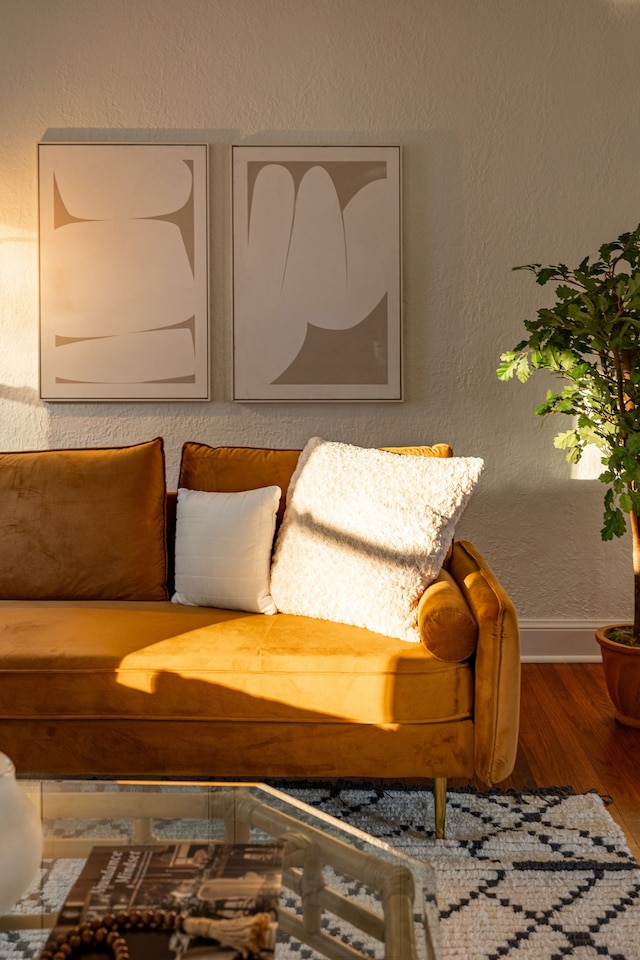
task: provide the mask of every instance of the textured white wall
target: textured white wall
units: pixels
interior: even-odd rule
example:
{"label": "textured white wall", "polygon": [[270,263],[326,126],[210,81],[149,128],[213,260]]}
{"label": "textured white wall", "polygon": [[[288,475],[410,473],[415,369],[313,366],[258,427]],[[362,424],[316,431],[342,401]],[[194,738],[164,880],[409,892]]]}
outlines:
{"label": "textured white wall", "polygon": [[[182,441],[299,446],[311,435],[369,445],[450,441],[458,453],[485,457],[486,473],[458,531],[478,543],[511,591],[522,618],[539,621],[609,620],[630,615],[629,543],[602,544],[599,535],[602,490],[596,481],[577,481],[551,442],[556,424],[541,425],[531,412],[546,384],[502,385],[494,377],[499,353],[520,339],[522,318],[533,314],[543,294],[528,275],[511,273],[511,265],[534,260],[572,262],[640,221],[640,94],[637,86],[640,2],[612,0],[224,0],[0,0],[0,450],[130,443],[160,435],[166,439],[169,484],[174,486]],[[202,404],[42,404],[38,399],[37,142],[41,139],[210,142],[211,146],[211,276],[213,401]],[[399,143],[403,146],[404,246],[405,403],[399,404],[235,404],[230,401],[230,143]]]}

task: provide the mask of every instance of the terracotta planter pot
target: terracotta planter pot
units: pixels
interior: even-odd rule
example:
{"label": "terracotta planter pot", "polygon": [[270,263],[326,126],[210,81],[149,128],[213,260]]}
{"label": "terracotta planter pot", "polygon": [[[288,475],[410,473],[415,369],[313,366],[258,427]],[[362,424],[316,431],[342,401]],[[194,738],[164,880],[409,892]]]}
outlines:
{"label": "terracotta planter pot", "polygon": [[615,716],[618,721],[630,727],[640,728],[640,647],[633,647],[611,641],[606,635],[611,630],[621,625],[608,625],[597,630],[595,635],[601,649],[606,683],[609,695],[613,703]]}

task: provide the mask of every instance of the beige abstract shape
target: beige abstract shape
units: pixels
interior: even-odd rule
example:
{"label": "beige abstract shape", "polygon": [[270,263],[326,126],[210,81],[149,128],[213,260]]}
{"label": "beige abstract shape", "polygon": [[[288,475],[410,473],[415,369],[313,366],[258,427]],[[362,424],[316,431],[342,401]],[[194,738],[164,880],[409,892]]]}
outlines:
{"label": "beige abstract shape", "polygon": [[64,206],[72,217],[83,219],[124,219],[150,217],[179,209],[188,201],[193,185],[192,169],[181,159],[157,156],[150,165],[148,152],[144,147],[138,148],[132,145],[113,145],[101,150],[93,150],[89,144],[79,157],[77,144],[66,149],[60,146],[53,172]]}
{"label": "beige abstract shape", "polygon": [[73,341],[56,348],[56,379],[71,382],[107,383],[124,383],[153,382],[194,377],[195,363],[193,338],[187,329],[173,329]]}
{"label": "beige abstract shape", "polygon": [[196,291],[192,272],[179,229],[173,224],[155,220],[110,221],[71,223],[55,231],[42,267],[43,308],[56,335],[68,337],[109,335],[172,325],[194,315],[196,308]]}
{"label": "beige abstract shape", "polygon": [[250,358],[249,375],[273,383],[291,366],[304,344],[309,324],[328,330],[348,330],[362,323],[383,300],[389,288],[388,264],[394,262],[392,243],[385,226],[394,202],[392,187],[384,178],[363,185],[342,210],[335,185],[328,171],[318,164],[307,170],[297,187],[291,172],[282,164],[266,164],[256,176],[250,209],[245,274],[251,281],[237,291],[236,307],[239,315],[254,320],[237,331],[236,348]]}

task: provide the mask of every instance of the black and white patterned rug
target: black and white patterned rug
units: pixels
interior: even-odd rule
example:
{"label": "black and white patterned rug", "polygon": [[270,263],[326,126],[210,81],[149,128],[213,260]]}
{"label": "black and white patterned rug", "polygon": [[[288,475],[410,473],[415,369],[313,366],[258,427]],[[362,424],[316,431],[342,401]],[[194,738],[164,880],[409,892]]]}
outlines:
{"label": "black and white patterned rug", "polygon": [[[640,960],[640,867],[630,854],[624,836],[597,794],[572,795],[563,790],[526,793],[449,791],[447,802],[447,840],[433,840],[434,809],[431,791],[394,787],[272,783],[298,799],[383,840],[415,858],[429,861],[435,868],[440,960],[562,960],[567,957]],[[40,950],[37,932],[0,932],[0,957],[4,960],[31,960]],[[59,910],[70,881],[54,869],[40,881],[47,892],[49,910]],[[277,945],[276,960],[316,960],[316,952],[286,937]]]}
{"label": "black and white patterned rug", "polygon": [[596,793],[572,796],[561,790],[532,793],[449,791],[447,802],[447,840],[433,841],[433,798],[429,790],[379,789],[290,789],[301,800],[374,835],[414,857],[432,862],[436,875],[441,960],[562,960],[566,957],[640,960],[640,867],[630,853],[623,834]]}

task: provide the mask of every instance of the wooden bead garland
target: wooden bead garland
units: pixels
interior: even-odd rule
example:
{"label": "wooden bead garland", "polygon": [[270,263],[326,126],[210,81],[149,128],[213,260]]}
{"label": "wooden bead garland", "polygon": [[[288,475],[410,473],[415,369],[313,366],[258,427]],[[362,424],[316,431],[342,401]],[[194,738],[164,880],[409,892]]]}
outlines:
{"label": "wooden bead garland", "polygon": [[114,960],[132,960],[124,933],[131,931],[161,931],[182,930],[191,935],[209,938],[238,949],[244,958],[258,953],[265,944],[270,918],[268,914],[258,914],[253,916],[227,920],[216,920],[200,917],[186,917],[174,911],[147,911],[133,910],[109,915],[81,923],[55,938],[50,939],[41,954],[39,960],[72,960],[89,951],[109,952]]}
{"label": "wooden bead garland", "polygon": [[132,911],[114,914],[84,922],[48,942],[40,956],[40,960],[69,960],[91,950],[110,950],[113,960],[130,960],[130,953],[122,932],[133,930],[164,930],[181,929],[184,917],[175,912],[153,911]]}

